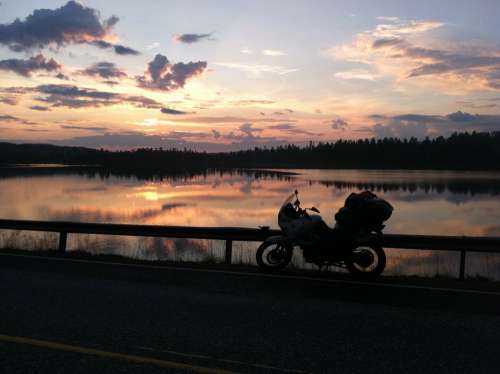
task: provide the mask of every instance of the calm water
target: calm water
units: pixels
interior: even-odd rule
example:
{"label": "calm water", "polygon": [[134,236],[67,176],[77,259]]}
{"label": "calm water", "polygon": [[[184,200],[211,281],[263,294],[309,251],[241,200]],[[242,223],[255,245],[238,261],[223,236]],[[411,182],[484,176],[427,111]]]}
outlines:
{"label": "calm water", "polygon": [[[202,226],[234,226],[255,227],[262,225],[277,227],[276,216],[279,206],[291,191],[298,188],[303,206],[318,206],[326,221],[332,225],[334,215],[351,192],[370,189],[393,204],[395,212],[387,224],[386,232],[395,233],[500,236],[500,174],[487,172],[409,171],[315,170],[285,170],[278,172],[243,171],[210,173],[186,177],[117,176],[113,174],[73,170],[62,168],[0,170],[0,218],[7,218]],[[222,255],[222,244],[212,241],[199,241],[139,238],[110,237],[93,235],[69,235],[69,249],[83,249],[96,253],[115,253],[144,259],[218,260]],[[420,274],[455,274],[458,259],[455,253],[390,251],[388,272]],[[20,246],[34,248],[53,247],[56,239],[53,234],[33,234],[4,231],[1,236],[2,246]],[[471,276],[477,274],[491,278],[500,278],[500,266],[496,255],[471,255],[469,256],[468,271]],[[252,244],[239,243],[235,255],[237,261],[253,262]],[[297,257],[294,264],[301,266],[301,260]]]}

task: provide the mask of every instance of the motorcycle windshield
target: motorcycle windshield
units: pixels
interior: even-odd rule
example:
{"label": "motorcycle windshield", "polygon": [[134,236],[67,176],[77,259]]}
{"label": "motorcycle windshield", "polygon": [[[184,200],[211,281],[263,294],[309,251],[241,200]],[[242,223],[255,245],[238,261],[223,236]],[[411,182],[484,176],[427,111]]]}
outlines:
{"label": "motorcycle windshield", "polygon": [[289,204],[291,204],[293,205],[293,203],[296,198],[296,194],[294,193],[292,193],[284,202],[281,207],[279,212],[279,216],[287,216],[285,207],[286,208]]}

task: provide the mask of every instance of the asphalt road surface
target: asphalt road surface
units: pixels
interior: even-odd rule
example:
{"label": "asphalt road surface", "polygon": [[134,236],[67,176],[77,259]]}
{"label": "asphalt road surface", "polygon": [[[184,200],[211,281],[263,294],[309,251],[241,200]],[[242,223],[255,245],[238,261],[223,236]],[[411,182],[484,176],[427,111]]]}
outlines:
{"label": "asphalt road surface", "polygon": [[0,373],[13,373],[271,373],[500,373],[500,292],[490,289],[485,291],[452,289],[445,287],[409,286],[386,281],[373,284],[351,281],[347,278],[329,279],[293,275],[269,276],[258,272],[197,267],[160,267],[14,255],[2,253],[0,259]]}

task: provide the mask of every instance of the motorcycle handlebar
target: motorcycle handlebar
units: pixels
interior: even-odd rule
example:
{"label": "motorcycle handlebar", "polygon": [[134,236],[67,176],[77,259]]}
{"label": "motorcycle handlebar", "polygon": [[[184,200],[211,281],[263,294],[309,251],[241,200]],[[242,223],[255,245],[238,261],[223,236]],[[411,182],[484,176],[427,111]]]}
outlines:
{"label": "motorcycle handlebar", "polygon": [[306,210],[307,209],[304,209],[298,208],[297,213],[298,211],[299,215],[308,217],[309,215]]}

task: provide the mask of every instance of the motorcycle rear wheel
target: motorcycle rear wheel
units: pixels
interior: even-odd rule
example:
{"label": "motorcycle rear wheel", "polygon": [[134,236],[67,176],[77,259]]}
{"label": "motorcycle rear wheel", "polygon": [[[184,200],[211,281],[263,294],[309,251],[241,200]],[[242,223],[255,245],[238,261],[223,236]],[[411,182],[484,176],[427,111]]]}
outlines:
{"label": "motorcycle rear wheel", "polygon": [[384,271],[386,264],[386,256],[382,247],[376,243],[364,243],[355,247],[352,252],[345,261],[346,267],[351,274],[353,276],[359,279],[370,279],[372,280],[376,278]]}
{"label": "motorcycle rear wheel", "polygon": [[282,242],[263,242],[259,247],[256,254],[256,260],[258,265],[262,270],[270,272],[280,270],[284,268],[288,265],[292,258],[293,252],[293,248],[289,244]]}

